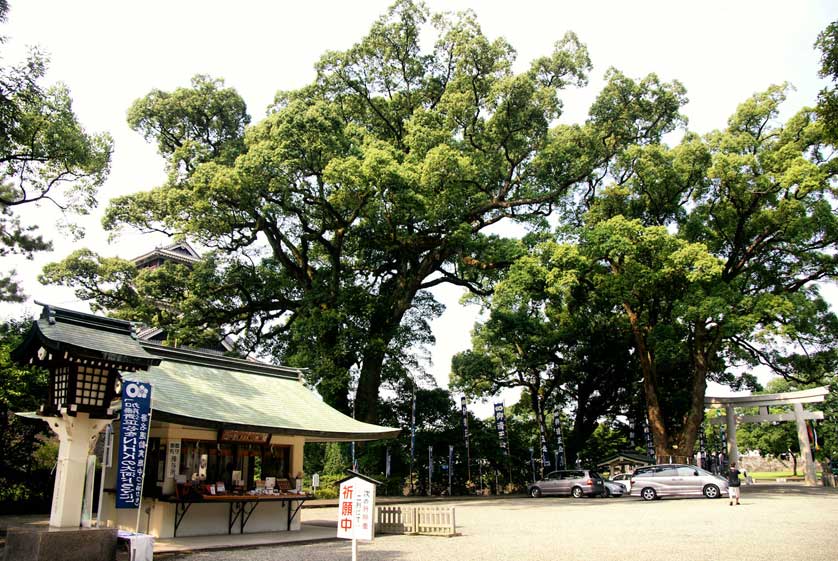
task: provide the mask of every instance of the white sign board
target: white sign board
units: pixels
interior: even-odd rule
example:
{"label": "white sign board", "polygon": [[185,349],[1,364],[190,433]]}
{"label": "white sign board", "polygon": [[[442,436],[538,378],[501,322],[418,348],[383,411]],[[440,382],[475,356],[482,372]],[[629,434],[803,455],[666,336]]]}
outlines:
{"label": "white sign board", "polygon": [[345,539],[372,540],[374,533],[375,489],[375,484],[358,477],[354,477],[341,483],[339,491],[337,537]]}
{"label": "white sign board", "polygon": [[167,472],[167,478],[173,478],[179,474],[180,465],[181,445],[180,441],[173,442],[169,442],[168,447]]}

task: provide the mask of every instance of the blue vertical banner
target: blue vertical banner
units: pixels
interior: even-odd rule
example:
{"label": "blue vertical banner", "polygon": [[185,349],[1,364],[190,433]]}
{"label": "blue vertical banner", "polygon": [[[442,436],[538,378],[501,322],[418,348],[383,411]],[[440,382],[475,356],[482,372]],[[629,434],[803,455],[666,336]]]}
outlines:
{"label": "blue vertical banner", "polygon": [[391,474],[391,462],[390,447],[388,446],[386,447],[385,464],[385,478],[389,478]]}
{"label": "blue vertical banner", "polygon": [[133,508],[139,508],[141,502],[143,478],[151,416],[151,384],[132,381],[124,381],[122,389],[122,405],[120,417],[120,433],[117,469],[116,498],[116,509]]}
{"label": "blue vertical banner", "polygon": [[494,406],[494,413],[496,425],[500,446],[504,454],[508,456],[509,452],[506,423],[503,403],[496,403]]}
{"label": "blue vertical banner", "polygon": [[467,480],[471,481],[470,443],[470,436],[468,424],[468,415],[466,397],[462,395],[461,400],[461,406],[464,440],[466,451]]}
{"label": "blue vertical banner", "polygon": [[560,415],[558,410],[556,410],[553,419],[553,425],[557,441],[556,460],[556,469],[560,470],[565,469],[566,463],[562,432]]}
{"label": "blue vertical banner", "polygon": [[542,468],[545,470],[550,467],[551,463],[549,457],[549,453],[545,436],[542,432],[540,435],[541,456]]}
{"label": "blue vertical banner", "polygon": [[454,468],[454,445],[449,445],[448,470],[448,495],[451,496],[452,490],[452,480]]}

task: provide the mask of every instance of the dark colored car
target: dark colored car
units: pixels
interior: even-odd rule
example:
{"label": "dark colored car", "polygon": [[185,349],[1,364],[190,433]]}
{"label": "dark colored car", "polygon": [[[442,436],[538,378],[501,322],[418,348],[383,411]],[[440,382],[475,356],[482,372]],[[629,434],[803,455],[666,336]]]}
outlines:
{"label": "dark colored car", "polygon": [[536,498],[546,495],[568,495],[578,498],[585,496],[598,496],[604,493],[605,486],[603,478],[595,471],[580,469],[578,470],[564,470],[551,472],[543,479],[532,484],[529,489],[530,496]]}

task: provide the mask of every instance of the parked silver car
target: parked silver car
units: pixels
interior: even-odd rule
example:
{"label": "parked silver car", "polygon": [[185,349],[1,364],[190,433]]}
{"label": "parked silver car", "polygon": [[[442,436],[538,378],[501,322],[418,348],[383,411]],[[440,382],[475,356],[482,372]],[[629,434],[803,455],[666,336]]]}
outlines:
{"label": "parked silver car", "polygon": [[610,479],[620,484],[624,487],[625,491],[624,491],[627,495],[631,489],[631,473],[618,473],[620,474],[613,475]]}
{"label": "parked silver car", "polygon": [[646,500],[653,500],[657,498],[668,496],[703,496],[707,498],[717,498],[727,493],[728,485],[727,480],[695,466],[680,464],[664,464],[637,468],[634,472],[631,479],[631,495],[640,497]]}
{"label": "parked silver car", "polygon": [[536,498],[546,495],[570,495],[576,498],[586,496],[598,496],[604,494],[604,479],[598,474],[592,470],[564,470],[551,472],[543,479],[532,484],[529,489],[530,496]]}
{"label": "parked silver car", "polygon": [[626,493],[626,489],[621,482],[614,481],[610,479],[604,479],[604,486],[603,497],[620,497]]}

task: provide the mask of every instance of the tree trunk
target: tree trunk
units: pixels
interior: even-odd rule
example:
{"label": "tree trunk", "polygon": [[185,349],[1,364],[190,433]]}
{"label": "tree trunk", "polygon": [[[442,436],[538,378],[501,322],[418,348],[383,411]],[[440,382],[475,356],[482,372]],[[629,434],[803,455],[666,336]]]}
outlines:
{"label": "tree trunk", "polygon": [[712,343],[707,338],[708,334],[702,322],[697,322],[694,333],[693,348],[691,355],[692,371],[688,382],[690,390],[689,408],[684,414],[680,429],[673,432],[666,425],[666,416],[659,398],[659,389],[654,354],[648,346],[644,330],[640,325],[638,315],[628,304],[624,304],[636,343],[643,377],[650,431],[658,461],[681,463],[690,463],[699,429],[704,417],[704,403],[707,376]]}
{"label": "tree trunk", "polygon": [[643,382],[650,433],[652,438],[656,456],[661,457],[668,456],[671,452],[669,445],[669,437],[664,420],[664,415],[658,397],[657,379],[653,354],[647,345],[645,334],[639,323],[639,319],[637,314],[630,305],[624,303],[623,307],[627,314],[634,337],[643,376]]}
{"label": "tree trunk", "polygon": [[380,288],[375,303],[376,308],[370,320],[366,347],[363,353],[363,361],[359,378],[355,407],[356,419],[375,424],[378,420],[378,393],[380,388],[382,368],[389,344],[395,336],[405,314],[411,307],[424,279],[434,273],[439,265],[445,261],[449,253],[441,248],[414,262],[406,260],[397,264],[398,274],[388,279]]}
{"label": "tree trunk", "polygon": [[[540,386],[531,386],[529,389],[533,411],[535,415],[539,430],[540,442],[538,448],[538,456],[543,460],[544,455],[541,447],[547,443],[547,432],[546,423],[539,393],[540,389]],[[542,460],[540,470],[541,478],[543,479],[545,472]]]}
{"label": "tree trunk", "polygon": [[368,343],[363,359],[363,363],[360,373],[355,402],[355,418],[366,423],[376,424],[378,420],[378,402],[382,368],[386,353],[383,344]]}
{"label": "tree trunk", "polygon": [[384,287],[382,291],[389,296],[386,300],[379,302],[370,322],[356,394],[355,407],[355,418],[361,421],[374,424],[378,422],[378,404],[382,370],[388,347],[395,336],[404,315],[411,305],[417,289],[404,288],[404,283],[399,280]]}

